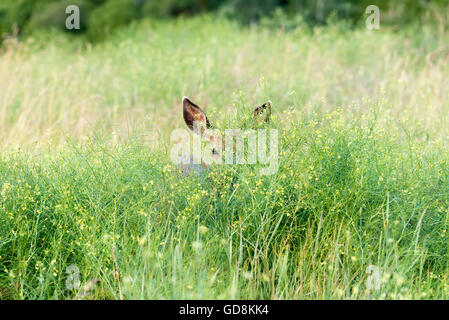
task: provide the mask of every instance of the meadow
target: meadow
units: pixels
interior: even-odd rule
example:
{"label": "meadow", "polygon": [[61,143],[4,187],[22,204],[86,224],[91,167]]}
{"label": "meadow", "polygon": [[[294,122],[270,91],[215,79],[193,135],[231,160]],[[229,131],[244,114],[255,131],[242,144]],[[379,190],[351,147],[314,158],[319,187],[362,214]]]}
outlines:
{"label": "meadow", "polygon": [[[118,30],[104,41],[93,45],[59,32],[39,32],[23,39],[8,38],[0,50],[0,299],[449,299],[449,129],[447,115],[449,108],[449,29],[446,23],[381,26],[380,30],[369,31],[363,26],[351,27],[340,21],[313,28],[300,23],[291,28],[259,25],[245,26],[209,15],[163,21],[146,20]],[[186,95],[199,104],[219,128],[246,126],[255,107],[269,99],[273,102],[272,122],[263,126],[279,129],[279,170],[273,175],[259,176],[254,166],[235,165],[213,166],[205,176],[183,176],[169,158],[171,131],[183,127],[181,97]]]}

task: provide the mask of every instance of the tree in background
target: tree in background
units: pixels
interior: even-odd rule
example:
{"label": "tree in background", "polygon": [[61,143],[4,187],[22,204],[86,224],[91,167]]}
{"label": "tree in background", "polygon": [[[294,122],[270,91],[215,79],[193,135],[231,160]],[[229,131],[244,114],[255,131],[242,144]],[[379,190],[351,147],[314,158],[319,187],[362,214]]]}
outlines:
{"label": "tree in background", "polygon": [[116,28],[130,23],[130,22],[144,17],[163,18],[217,11],[233,19],[237,19],[245,23],[257,22],[262,18],[271,16],[279,9],[288,17],[301,15],[309,24],[324,24],[331,15],[354,23],[363,18],[366,7],[371,4],[376,4],[382,11],[387,10],[392,13],[388,17],[396,23],[410,22],[420,18],[429,11],[437,12],[443,8],[449,8],[448,0],[380,0],[376,1],[368,0],[166,0],[162,1],[158,0],[3,0],[0,4],[0,34],[11,33],[14,25],[21,33],[27,33],[44,28],[56,28],[64,30],[66,14],[64,9],[71,4],[79,5],[81,12],[81,32],[87,32],[91,40],[100,39]]}

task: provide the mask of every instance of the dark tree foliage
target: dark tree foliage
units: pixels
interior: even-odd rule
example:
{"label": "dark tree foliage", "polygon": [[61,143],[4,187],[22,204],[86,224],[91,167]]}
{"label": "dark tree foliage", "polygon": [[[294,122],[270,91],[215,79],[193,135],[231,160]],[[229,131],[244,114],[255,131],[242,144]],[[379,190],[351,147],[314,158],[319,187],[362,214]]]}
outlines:
{"label": "dark tree foliage", "polygon": [[375,4],[382,10],[397,9],[397,22],[408,22],[417,19],[430,8],[448,8],[449,0],[379,0],[375,1],[369,0],[163,0],[20,0],[0,0],[0,35],[11,33],[16,29],[21,33],[28,33],[43,28],[53,27],[63,29],[66,16],[65,11],[66,6],[70,4],[78,4],[81,10],[81,32],[87,32],[92,39],[100,38],[114,29],[138,19],[145,17],[165,18],[183,15],[193,15],[206,12],[216,11],[221,14],[239,20],[244,23],[256,22],[263,17],[271,17],[276,9],[282,9],[287,16],[301,15],[309,24],[324,24],[331,15],[354,22],[364,17],[365,9],[369,4]]}

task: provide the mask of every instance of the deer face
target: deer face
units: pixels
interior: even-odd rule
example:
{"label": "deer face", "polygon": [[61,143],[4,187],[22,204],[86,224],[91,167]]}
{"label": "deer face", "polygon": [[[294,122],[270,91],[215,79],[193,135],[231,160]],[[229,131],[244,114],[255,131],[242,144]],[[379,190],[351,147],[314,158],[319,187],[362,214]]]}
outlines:
{"label": "deer face", "polygon": [[[219,131],[212,126],[204,111],[201,108],[186,97],[183,97],[182,103],[183,105],[183,117],[186,124],[193,134],[200,136],[201,138],[209,141],[210,143],[208,154],[210,161],[207,163],[202,162],[201,165],[193,165],[193,157],[191,154],[187,155],[183,155],[184,160],[190,164],[182,167],[184,172],[189,174],[192,170],[197,173],[202,172],[207,167],[210,162],[214,163],[222,158],[226,147],[226,143]],[[270,100],[256,108],[253,112],[254,124],[256,125],[262,122],[269,123],[271,116],[271,110],[272,104]]]}

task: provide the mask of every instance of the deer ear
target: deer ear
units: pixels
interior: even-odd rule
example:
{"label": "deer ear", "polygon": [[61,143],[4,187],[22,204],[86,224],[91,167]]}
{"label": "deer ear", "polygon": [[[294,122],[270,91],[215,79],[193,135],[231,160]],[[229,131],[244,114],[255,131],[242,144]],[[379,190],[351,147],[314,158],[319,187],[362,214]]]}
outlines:
{"label": "deer ear", "polygon": [[205,128],[209,129],[211,126],[209,121],[206,115],[200,107],[195,104],[186,97],[183,97],[182,101],[183,105],[183,114],[184,120],[189,129],[195,132],[196,126],[203,132]]}
{"label": "deer ear", "polygon": [[271,115],[272,102],[269,100],[262,105],[256,108],[253,113],[254,119],[259,122],[259,121],[268,122],[270,121]]}

